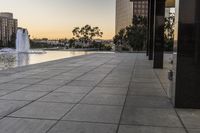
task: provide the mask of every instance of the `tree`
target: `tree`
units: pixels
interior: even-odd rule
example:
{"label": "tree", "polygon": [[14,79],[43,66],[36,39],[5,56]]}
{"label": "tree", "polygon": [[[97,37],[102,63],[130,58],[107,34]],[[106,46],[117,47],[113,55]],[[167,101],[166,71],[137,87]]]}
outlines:
{"label": "tree", "polygon": [[70,49],[71,48],[75,46],[76,39],[75,38],[71,38],[68,42],[69,44]]}
{"label": "tree", "polygon": [[165,40],[165,50],[170,51],[174,50],[173,49],[174,37],[174,28],[175,24],[174,26],[175,22],[175,15],[174,13],[170,13],[169,17],[166,17],[165,20],[165,28],[164,26],[165,30],[164,38]]}
{"label": "tree", "polygon": [[115,45],[116,44],[117,46],[121,46],[126,43],[126,29],[121,29],[117,35],[115,35],[113,39]]}
{"label": "tree", "polygon": [[142,50],[144,49],[147,36],[146,37],[147,29],[147,21],[146,17],[140,16],[134,16],[133,19],[133,24],[119,31],[119,32],[113,39],[114,44],[116,44],[116,46],[129,46],[134,50],[138,50],[136,51]]}
{"label": "tree", "polygon": [[145,47],[147,36],[146,37],[147,29],[147,21],[146,17],[140,16],[134,16],[133,19],[133,25],[126,28],[127,32],[127,38],[128,44],[134,49],[132,50],[136,50],[139,51],[144,49]]}
{"label": "tree", "polygon": [[72,32],[73,34],[73,36],[77,37],[75,38],[80,38],[80,28],[79,27],[75,27]]}
{"label": "tree", "polygon": [[91,44],[89,43],[93,42],[93,39],[96,37],[102,37],[103,33],[103,31],[102,33],[99,27],[91,27],[90,25],[86,25],[82,27],[81,28],[77,27],[74,28],[72,32],[75,37],[81,42],[83,43],[87,43]]}

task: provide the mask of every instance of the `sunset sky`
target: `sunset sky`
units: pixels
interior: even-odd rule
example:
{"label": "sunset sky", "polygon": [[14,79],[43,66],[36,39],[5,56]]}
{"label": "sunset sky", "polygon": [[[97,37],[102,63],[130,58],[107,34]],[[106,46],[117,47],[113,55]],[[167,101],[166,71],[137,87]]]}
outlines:
{"label": "sunset sky", "polygon": [[23,27],[28,29],[31,38],[41,38],[45,37],[53,39],[62,38],[71,38],[72,34],[71,32],[74,27],[81,26],[88,24],[92,26],[99,26],[104,33],[103,39],[110,39],[114,36],[115,28],[115,0],[0,0],[0,12],[11,12],[15,15],[13,16],[18,19],[19,27]]}

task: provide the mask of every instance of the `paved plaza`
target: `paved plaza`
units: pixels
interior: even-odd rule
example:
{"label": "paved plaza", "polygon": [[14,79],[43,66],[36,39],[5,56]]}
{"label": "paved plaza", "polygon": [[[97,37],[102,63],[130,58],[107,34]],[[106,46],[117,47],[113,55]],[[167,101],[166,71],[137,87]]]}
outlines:
{"label": "paved plaza", "polygon": [[167,96],[167,88],[170,86],[167,77],[168,57],[166,58],[165,69],[152,70],[152,62],[147,60],[146,54],[136,53],[99,53],[93,54],[54,61],[7,70],[0,71],[0,133],[200,133],[200,110],[182,109],[174,109],[169,98]]}

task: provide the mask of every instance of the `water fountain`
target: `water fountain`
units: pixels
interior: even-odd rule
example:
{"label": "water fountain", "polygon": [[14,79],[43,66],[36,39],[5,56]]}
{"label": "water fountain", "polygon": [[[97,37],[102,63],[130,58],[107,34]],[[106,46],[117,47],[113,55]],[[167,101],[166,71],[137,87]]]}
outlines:
{"label": "water fountain", "polygon": [[17,66],[21,66],[28,65],[29,63],[29,58],[30,54],[45,54],[46,52],[42,50],[31,50],[30,47],[30,41],[28,33],[28,30],[23,28],[18,28],[16,35],[16,49],[8,48],[6,48],[0,49],[0,70],[9,68],[10,67]]}
{"label": "water fountain", "polygon": [[16,49],[6,48],[4,48],[0,50],[0,54],[5,53],[19,53],[34,54],[45,54],[46,52],[42,50],[31,50],[30,47],[30,41],[28,33],[28,30],[23,28],[18,28],[16,35]]}
{"label": "water fountain", "polygon": [[20,28],[17,30],[16,39],[16,52],[21,53],[28,53],[30,50],[30,44],[29,37],[27,29]]}

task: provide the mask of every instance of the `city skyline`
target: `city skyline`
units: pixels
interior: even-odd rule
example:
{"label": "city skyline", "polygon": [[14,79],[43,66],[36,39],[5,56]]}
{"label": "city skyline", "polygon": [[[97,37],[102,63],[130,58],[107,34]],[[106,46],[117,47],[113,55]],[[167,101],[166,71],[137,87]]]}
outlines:
{"label": "city skyline", "polygon": [[13,0],[0,0],[1,4],[0,5],[0,12],[9,12],[13,13],[14,17],[18,19],[19,27],[23,27],[28,29],[31,38],[47,38],[51,39],[66,38],[70,38],[73,36],[72,33],[73,28],[78,26],[80,27],[88,24],[92,26],[98,26],[104,32],[103,39],[112,39],[115,33],[115,0],[83,0],[42,0],[21,0],[17,1]]}

